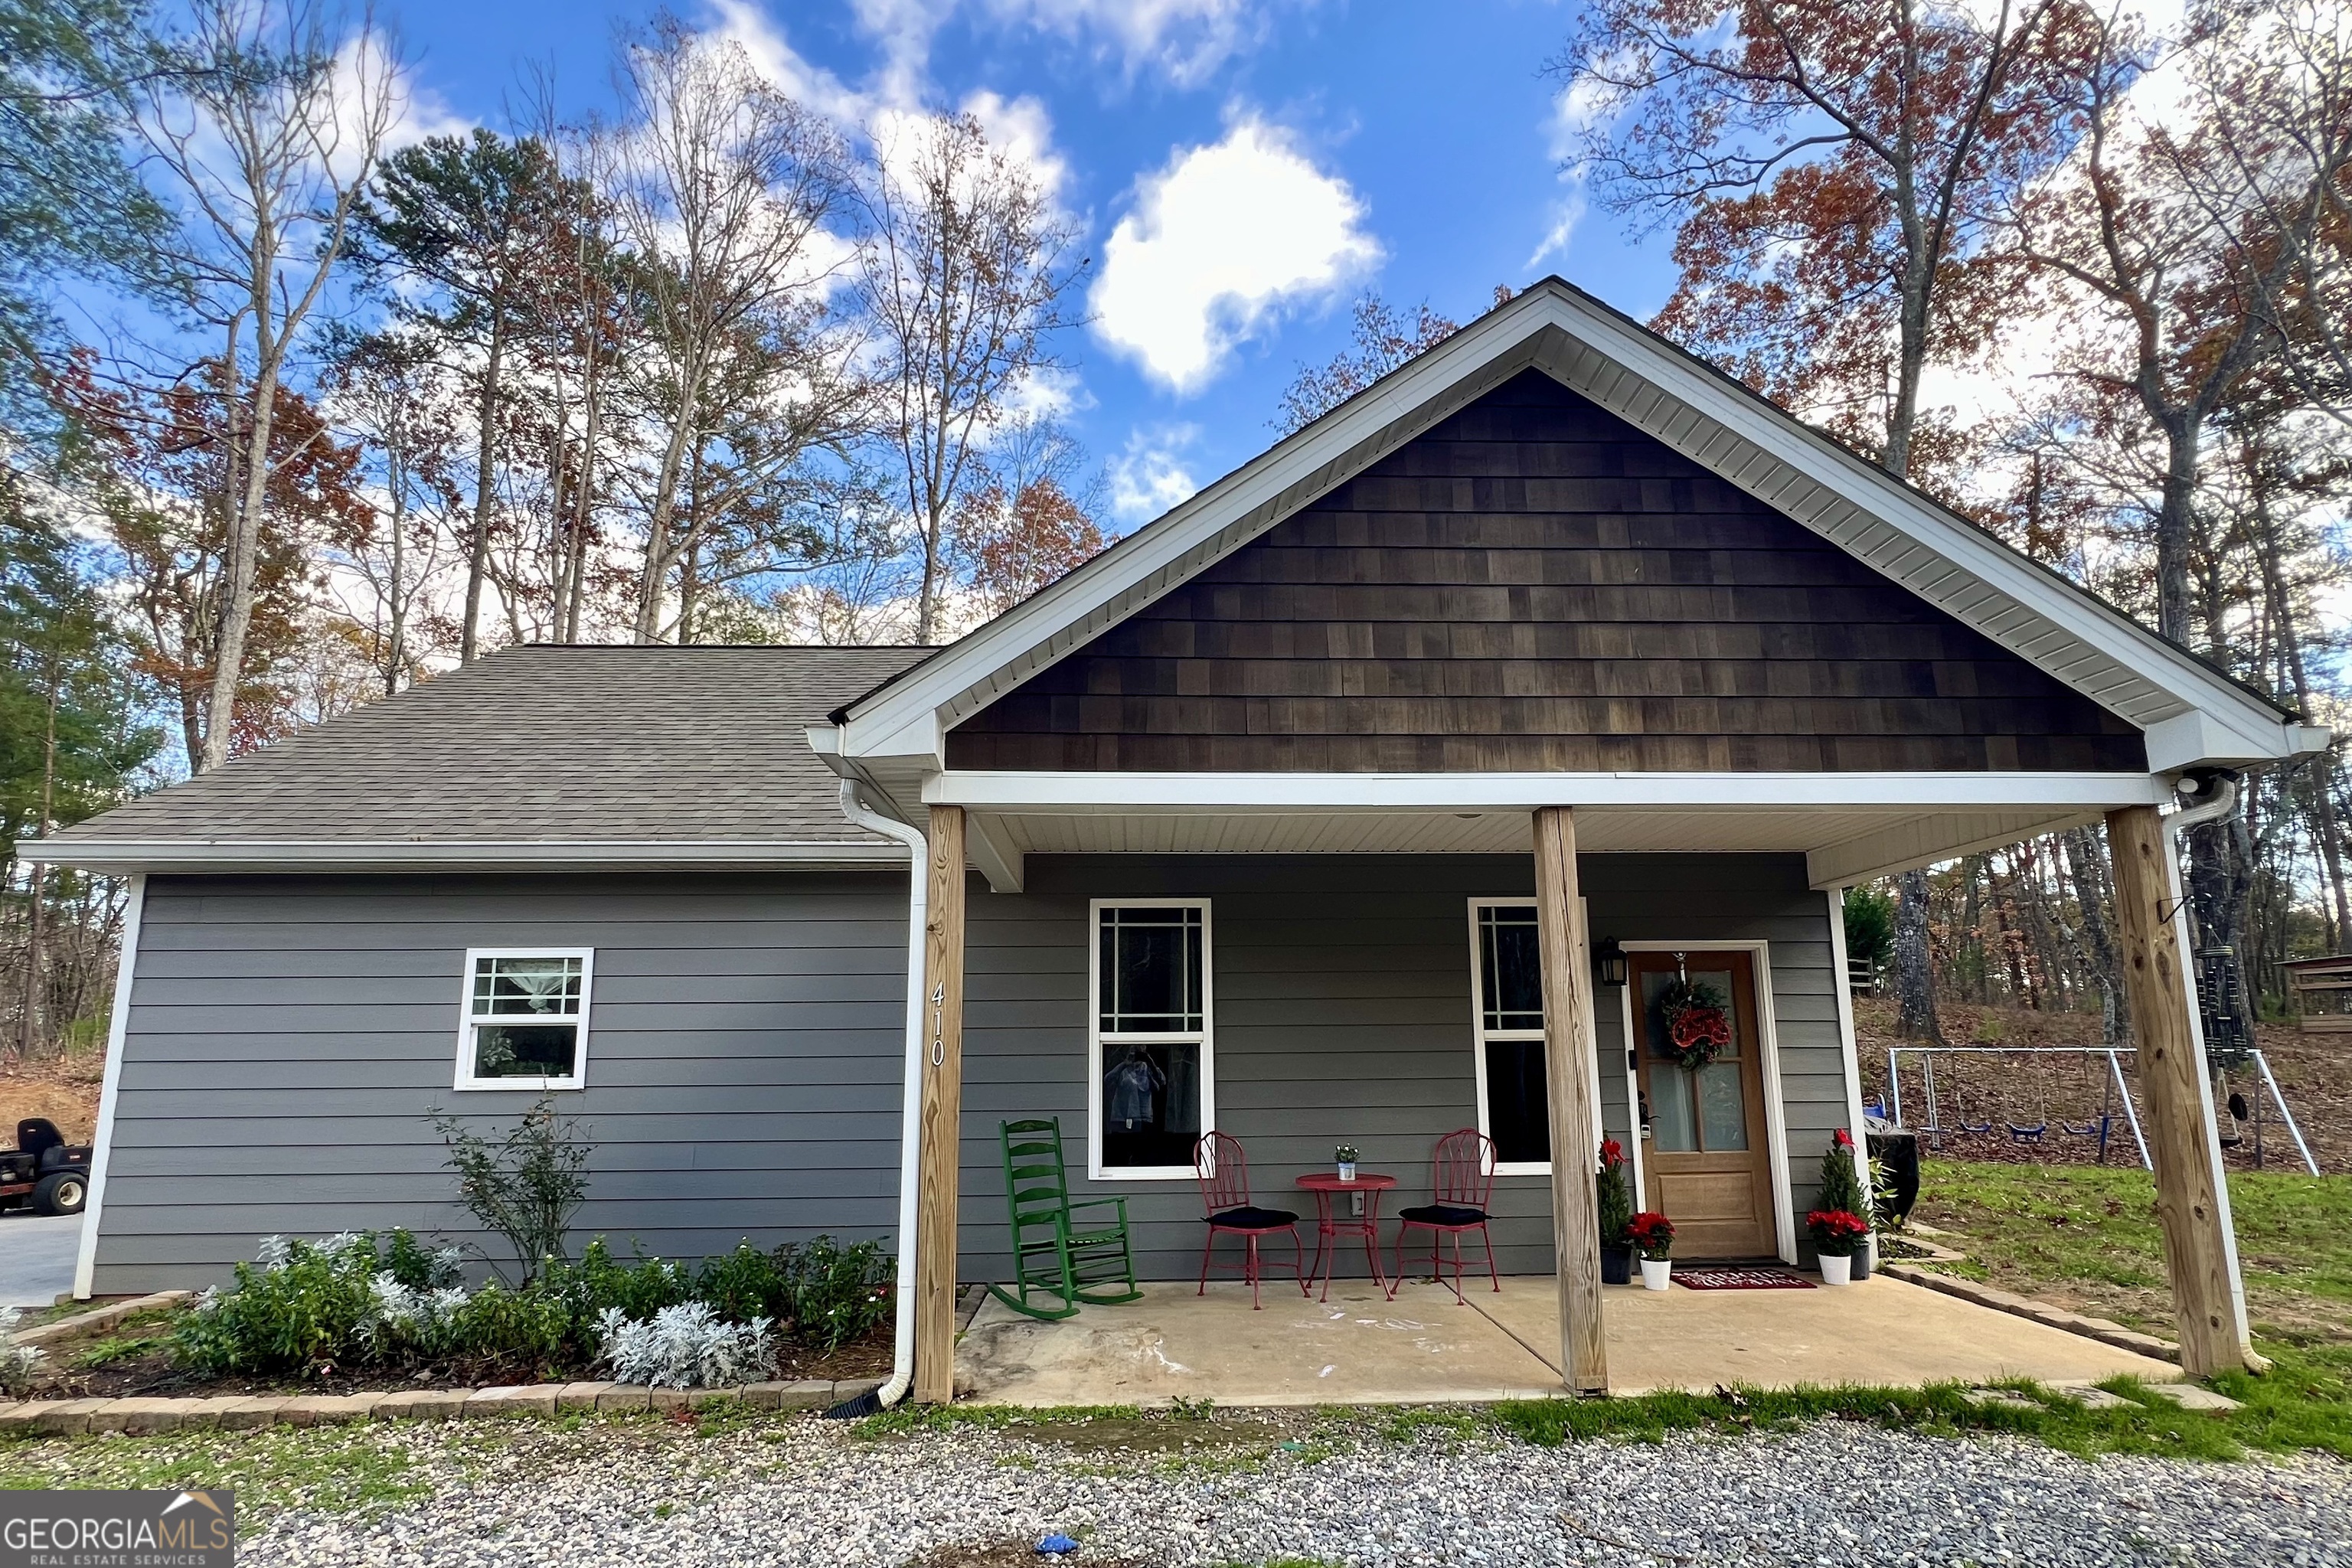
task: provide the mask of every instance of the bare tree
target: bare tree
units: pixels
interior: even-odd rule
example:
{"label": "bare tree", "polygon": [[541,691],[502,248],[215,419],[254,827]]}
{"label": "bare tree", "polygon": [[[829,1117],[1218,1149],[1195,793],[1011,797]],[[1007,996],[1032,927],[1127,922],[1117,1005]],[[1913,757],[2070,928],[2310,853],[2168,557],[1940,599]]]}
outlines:
{"label": "bare tree", "polygon": [[385,137],[399,111],[397,64],[389,40],[366,16],[346,36],[340,18],[310,0],[194,0],[180,47],[188,68],[138,83],[132,121],[183,224],[171,258],[198,320],[217,333],[220,394],[231,430],[221,488],[230,525],[199,767],[215,767],[228,757],[252,613],[262,513],[274,464],[271,426],[289,356],[324,291]]}
{"label": "bare tree", "polygon": [[696,35],[667,17],[623,55],[623,94],[629,127],[615,195],[650,339],[638,369],[643,404],[661,436],[644,489],[644,563],[635,629],[638,641],[658,641],[674,614],[673,597],[690,591],[695,556],[719,521],[753,500],[813,447],[843,438],[853,426],[859,395],[825,302],[825,279],[835,260],[825,226],[846,191],[846,151],[825,121],[770,87],[734,42]]}
{"label": "bare tree", "polygon": [[1050,334],[1066,323],[1062,301],[1085,263],[1066,260],[1075,232],[1056,212],[1033,170],[1006,150],[991,145],[979,121],[969,116],[940,114],[901,122],[881,136],[863,196],[873,233],[861,251],[864,305],[881,360],[882,431],[903,474],[904,498],[921,554],[913,637],[924,645],[938,640],[948,563],[946,530],[961,497],[982,476],[987,442],[1020,395],[1058,367],[1049,346]]}

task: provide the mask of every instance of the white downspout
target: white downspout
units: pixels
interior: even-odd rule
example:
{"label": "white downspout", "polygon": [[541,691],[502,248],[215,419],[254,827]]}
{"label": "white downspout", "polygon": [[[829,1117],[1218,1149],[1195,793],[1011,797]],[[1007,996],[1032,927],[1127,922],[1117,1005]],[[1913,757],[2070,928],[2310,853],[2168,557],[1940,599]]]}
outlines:
{"label": "white downspout", "polygon": [[841,808],[849,821],[907,845],[910,853],[905,1081],[902,1118],[902,1156],[899,1184],[898,1254],[895,1291],[895,1338],[892,1373],[876,1397],[885,1409],[903,1398],[911,1385],[914,1365],[916,1291],[911,1288],[917,1268],[923,1051],[924,959],[928,910],[928,840],[922,830],[868,809],[858,799],[856,783],[845,779],[840,785]]}

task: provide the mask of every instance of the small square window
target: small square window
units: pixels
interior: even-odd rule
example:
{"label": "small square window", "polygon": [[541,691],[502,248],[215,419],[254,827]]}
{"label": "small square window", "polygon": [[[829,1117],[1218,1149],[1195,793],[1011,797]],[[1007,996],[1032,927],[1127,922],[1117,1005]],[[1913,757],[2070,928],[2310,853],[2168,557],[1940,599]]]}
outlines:
{"label": "small square window", "polygon": [[467,986],[459,1040],[456,1086],[459,1089],[536,1089],[581,1088],[584,1079],[593,949],[472,951],[467,954]]}

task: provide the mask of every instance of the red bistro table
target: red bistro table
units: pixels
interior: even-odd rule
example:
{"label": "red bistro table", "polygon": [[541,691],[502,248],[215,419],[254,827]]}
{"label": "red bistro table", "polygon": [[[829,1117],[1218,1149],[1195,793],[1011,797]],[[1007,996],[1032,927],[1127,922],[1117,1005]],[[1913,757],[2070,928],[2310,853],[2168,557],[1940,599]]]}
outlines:
{"label": "red bistro table", "polygon": [[[1375,1283],[1386,1288],[1380,1259],[1379,1213],[1381,1194],[1398,1184],[1394,1176],[1360,1171],[1353,1181],[1342,1181],[1335,1172],[1319,1172],[1299,1176],[1296,1185],[1315,1194],[1318,1208],[1318,1239],[1316,1272],[1323,1280],[1321,1300],[1328,1301],[1330,1266],[1336,1261],[1337,1239],[1347,1235],[1362,1237]],[[1366,1210],[1361,1216],[1335,1215],[1334,1197],[1347,1194],[1363,1194]]]}

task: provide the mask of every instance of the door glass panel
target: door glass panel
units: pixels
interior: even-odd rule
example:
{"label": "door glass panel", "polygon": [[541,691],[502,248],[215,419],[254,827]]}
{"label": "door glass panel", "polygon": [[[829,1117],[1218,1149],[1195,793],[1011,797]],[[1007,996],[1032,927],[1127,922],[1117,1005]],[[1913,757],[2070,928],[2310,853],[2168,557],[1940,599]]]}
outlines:
{"label": "door glass panel", "polygon": [[1694,1074],[1677,1073],[1678,1077],[1696,1078],[1702,1147],[1710,1152],[1745,1151],[1748,1145],[1740,1065],[1737,1060],[1718,1059]]}
{"label": "door glass panel", "polygon": [[1739,996],[1731,969],[1690,969],[1692,984],[1707,987],[1722,999],[1732,1027],[1733,1045],[1714,1062],[1696,1073],[1684,1070],[1672,1055],[1667,1022],[1661,1003],[1678,975],[1673,969],[1645,970],[1640,974],[1654,1149],[1666,1152],[1738,1152],[1749,1147],[1739,1057]]}

